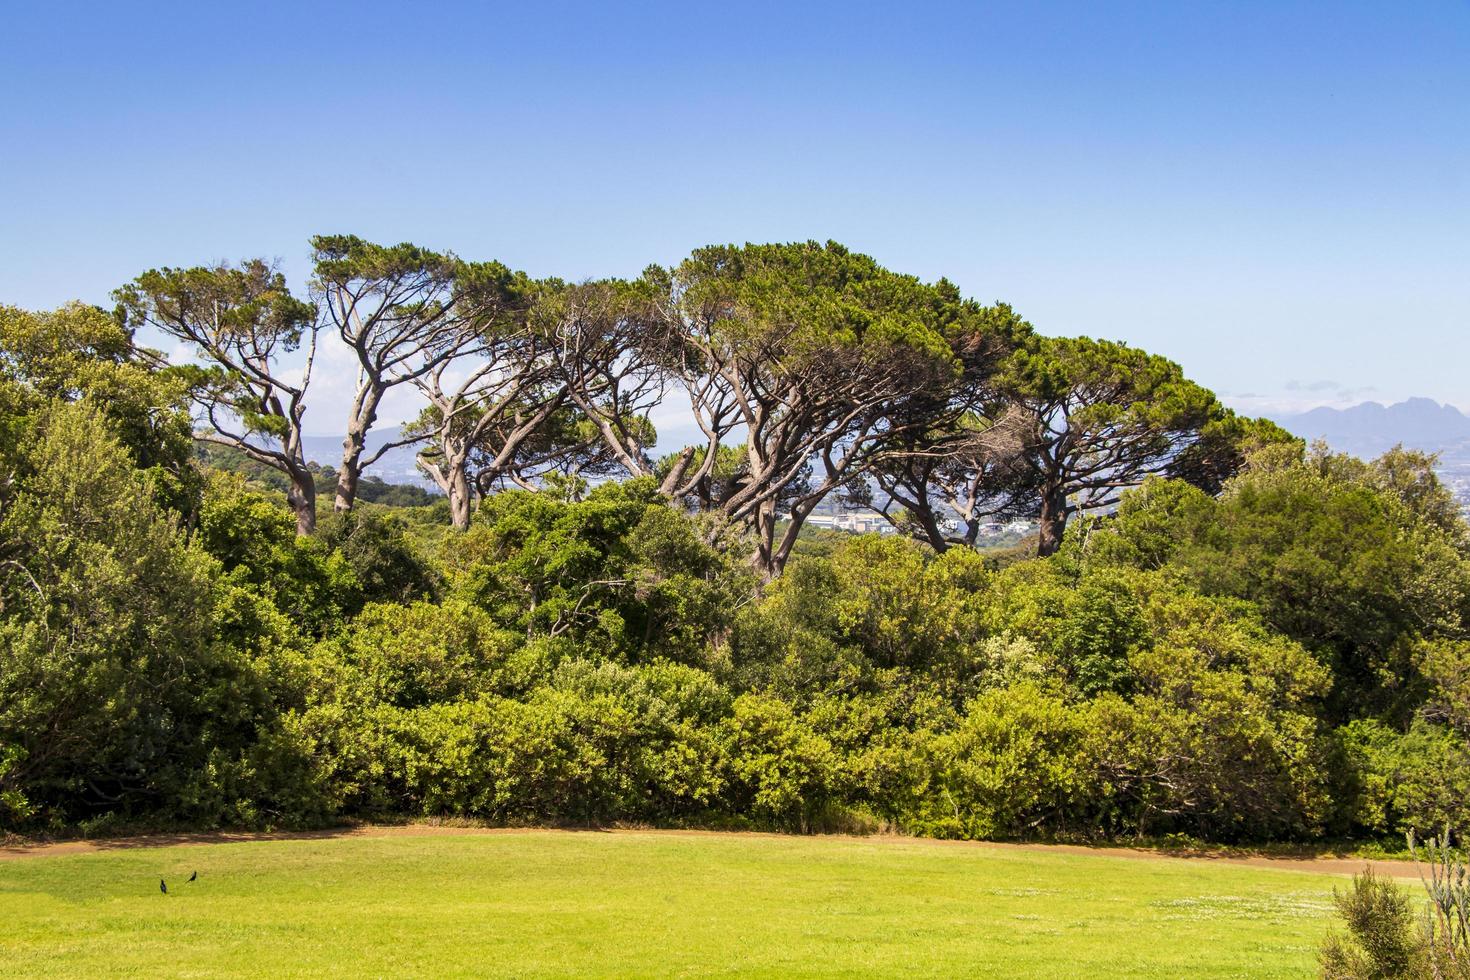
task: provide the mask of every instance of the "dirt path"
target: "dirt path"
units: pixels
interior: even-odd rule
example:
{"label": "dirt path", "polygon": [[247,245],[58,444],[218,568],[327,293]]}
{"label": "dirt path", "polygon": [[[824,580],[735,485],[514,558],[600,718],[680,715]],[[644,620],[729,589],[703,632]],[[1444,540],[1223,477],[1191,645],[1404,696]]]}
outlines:
{"label": "dirt path", "polygon": [[[222,832],[159,834],[120,838],[0,846],[0,861],[143,848],[282,840],[304,840],[373,837],[480,836],[543,833],[605,833],[627,835],[746,838],[757,837],[789,839],[777,834],[688,830],[554,830],[460,827],[426,824],[363,826],[316,831],[260,833]],[[1298,857],[1211,851],[1173,851],[1135,847],[1000,843],[938,840],[890,835],[840,837],[852,842],[1044,852],[1110,857],[1131,860],[1179,860],[1349,876],[1370,865],[1376,872],[1398,878],[1418,879],[1413,861],[1356,859],[1337,857]]]}

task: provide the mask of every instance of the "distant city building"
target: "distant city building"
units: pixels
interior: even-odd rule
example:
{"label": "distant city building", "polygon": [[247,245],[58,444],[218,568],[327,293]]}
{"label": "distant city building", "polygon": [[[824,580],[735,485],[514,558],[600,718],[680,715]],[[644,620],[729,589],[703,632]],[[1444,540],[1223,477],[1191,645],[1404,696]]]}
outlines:
{"label": "distant city building", "polygon": [[806,519],[806,523],[812,526],[855,533],[871,533],[888,534],[893,533],[893,528],[880,513],[868,511],[856,511],[831,514],[813,514]]}

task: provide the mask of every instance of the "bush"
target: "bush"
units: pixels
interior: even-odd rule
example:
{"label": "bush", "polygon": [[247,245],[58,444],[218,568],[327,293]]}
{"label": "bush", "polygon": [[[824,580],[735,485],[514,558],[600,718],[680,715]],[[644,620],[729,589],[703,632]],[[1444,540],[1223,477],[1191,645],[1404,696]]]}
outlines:
{"label": "bush", "polygon": [[384,746],[386,796],[401,810],[425,814],[475,816],[499,822],[603,822],[617,820],[669,820],[711,808],[724,783],[722,748],[707,721],[725,696],[705,679],[673,664],[634,669],[572,661],[556,671],[551,685],[535,689],[524,701],[489,696],[406,709],[382,709],[378,714]]}
{"label": "bush", "polygon": [[599,486],[582,502],[565,502],[543,494],[515,491],[494,495],[480,507],[472,530],[454,541],[450,561],[455,595],[487,609],[500,622],[530,636],[568,637],[587,649],[648,661],[658,656],[689,662],[703,661],[710,639],[726,628],[735,610],[751,597],[756,580],[703,542],[692,518],[670,509],[649,479]]}
{"label": "bush", "polygon": [[9,826],[42,823],[57,827],[102,812],[158,811],[211,821],[228,815],[212,804],[199,805],[193,790],[222,759],[235,758],[270,712],[265,686],[249,657],[219,639],[213,614],[216,595],[213,560],[179,536],[175,517],[155,502],[125,447],[109,433],[104,417],[87,404],[57,403],[34,416],[22,456],[5,461],[15,478],[0,525],[0,801],[0,821]]}
{"label": "bush", "polygon": [[1322,975],[1326,980],[1394,980],[1429,976],[1427,966],[1413,931],[1409,897],[1393,880],[1375,875],[1371,868],[1354,877],[1351,889],[1344,893],[1335,891],[1335,904],[1348,929],[1348,936],[1331,935],[1325,942],[1320,955]]}
{"label": "bush", "polygon": [[736,812],[749,813],[775,826],[802,831],[812,830],[829,811],[836,774],[836,758],[830,742],[810,729],[784,702],[757,694],[744,694],[735,700],[732,713],[723,726],[722,739],[729,755],[732,778],[731,801]]}
{"label": "bush", "polygon": [[1408,732],[1400,733],[1378,721],[1362,720],[1343,727],[1338,734],[1352,769],[1351,817],[1357,829],[1377,834],[1430,833],[1444,826],[1461,833],[1470,826],[1470,744],[1455,731],[1419,720],[1413,723]]}
{"label": "bush", "polygon": [[1354,878],[1351,891],[1335,894],[1335,904],[1347,927],[1349,935],[1329,934],[1318,957],[1325,980],[1386,980],[1392,978],[1435,980],[1470,980],[1470,873],[1463,854],[1451,847],[1448,831],[1421,846],[1412,832],[1407,836],[1428,900],[1416,927],[1409,896],[1391,880],[1376,876],[1370,868]]}
{"label": "bush", "polygon": [[385,602],[408,603],[436,598],[441,586],[441,577],[409,540],[405,523],[399,518],[359,508],[344,514],[336,514],[321,523],[317,536],[324,547],[341,555],[353,572],[361,599],[365,602]]}
{"label": "bush", "polygon": [[251,490],[239,476],[215,473],[207,483],[196,534],[197,543],[218,561],[231,582],[266,597],[304,631],[313,636],[323,636],[361,609],[363,601],[361,587],[349,562],[317,539],[297,537],[294,519],[283,507],[261,493]]}
{"label": "bush", "polygon": [[[998,564],[959,546],[940,553],[897,537],[835,535],[759,586],[737,531],[669,504],[649,479],[601,485],[586,495],[511,491],[486,498],[468,534],[430,526],[443,503],[395,513],[367,504],[302,539],[288,511],[229,473],[200,480],[177,451],[188,433],[174,381],[149,373],[102,319],[75,310],[50,322],[0,314],[0,785],[0,822],[30,829],[132,819],[268,826],[407,814],[459,815],[504,822],[710,822],[804,830],[877,826],[963,837],[1181,833],[1218,840],[1253,841],[1464,826],[1470,781],[1470,538],[1425,457],[1396,452],[1375,463],[1290,450],[1259,456],[1215,498],[1178,482],[1152,481],[1050,558]],[[155,421],[135,424],[103,404],[109,391],[125,406],[153,404]]]}
{"label": "bush", "polygon": [[1129,655],[1149,642],[1149,632],[1136,593],[1116,570],[1077,577],[1058,559],[1013,566],[999,577],[988,610],[991,630],[1025,638],[1037,647],[1076,692],[1087,698],[1108,691],[1127,692],[1133,684]]}
{"label": "bush", "polygon": [[1429,898],[1420,932],[1420,941],[1434,977],[1455,980],[1470,978],[1470,866],[1463,851],[1452,847],[1450,831],[1446,830],[1437,838],[1431,837],[1422,844],[1411,831],[1406,837]]}
{"label": "bush", "polygon": [[525,693],[545,666],[538,649],[525,647],[522,639],[497,625],[485,611],[454,599],[439,605],[422,602],[409,606],[379,603],[368,605],[343,633],[318,645],[314,657],[319,664],[339,663],[352,671],[341,680],[354,685],[352,696],[368,703],[378,702],[402,708],[414,708],[442,702],[473,699],[482,695],[515,696]]}
{"label": "bush", "polygon": [[940,757],[940,794],[949,812],[933,814],[928,829],[949,836],[976,838],[1031,836],[1042,830],[1064,829],[1084,782],[1083,720],[1055,693],[1030,683],[988,692],[968,705],[956,731],[942,739],[936,750]]}

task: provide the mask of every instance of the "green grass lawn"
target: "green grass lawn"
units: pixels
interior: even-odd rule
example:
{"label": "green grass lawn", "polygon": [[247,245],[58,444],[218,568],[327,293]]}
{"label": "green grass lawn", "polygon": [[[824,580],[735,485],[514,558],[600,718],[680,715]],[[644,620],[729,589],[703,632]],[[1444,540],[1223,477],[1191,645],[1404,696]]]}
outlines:
{"label": "green grass lawn", "polygon": [[[0,976],[194,975],[689,975],[694,974],[1108,977],[1308,976],[1330,919],[1334,877],[1179,860],[1151,860],[858,839],[611,833],[528,832],[523,834],[289,840],[141,849],[0,861]],[[159,894],[159,876],[169,879],[170,895]]]}

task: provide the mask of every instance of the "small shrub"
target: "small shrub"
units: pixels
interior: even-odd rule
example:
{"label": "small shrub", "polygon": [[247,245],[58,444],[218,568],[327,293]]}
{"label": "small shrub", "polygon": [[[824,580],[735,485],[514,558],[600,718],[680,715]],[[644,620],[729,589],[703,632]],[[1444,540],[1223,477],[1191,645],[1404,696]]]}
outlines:
{"label": "small shrub", "polygon": [[1323,980],[1392,980],[1424,976],[1424,964],[1419,944],[1413,930],[1410,898],[1390,879],[1376,875],[1370,868],[1353,878],[1352,888],[1345,893],[1335,892],[1335,903],[1348,928],[1348,935],[1330,934],[1322,949],[1320,958]]}
{"label": "small shrub", "polygon": [[1349,935],[1330,934],[1321,949],[1320,960],[1324,980],[1418,980],[1470,980],[1470,869],[1462,853],[1451,846],[1448,829],[1442,835],[1421,844],[1412,832],[1407,835],[1410,850],[1417,862],[1428,899],[1416,930],[1410,897],[1390,879],[1376,876],[1370,868],[1354,878],[1352,890],[1335,895],[1335,903],[1347,926]]}

